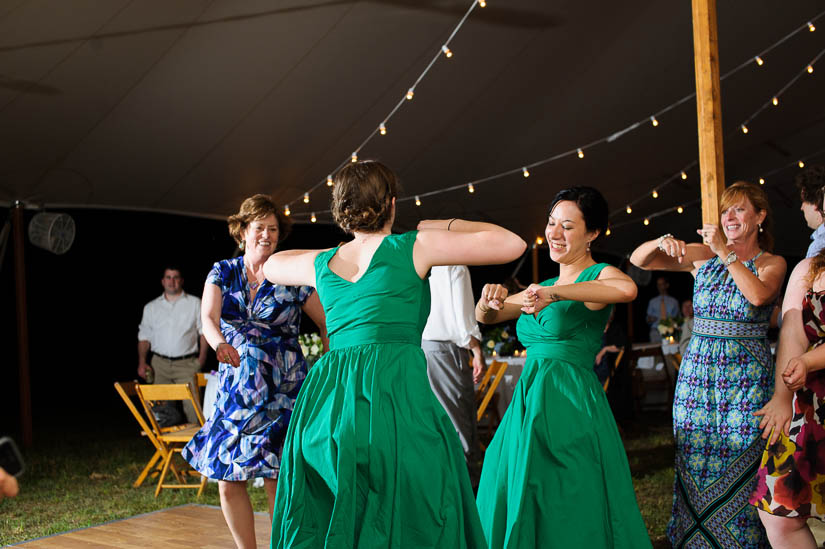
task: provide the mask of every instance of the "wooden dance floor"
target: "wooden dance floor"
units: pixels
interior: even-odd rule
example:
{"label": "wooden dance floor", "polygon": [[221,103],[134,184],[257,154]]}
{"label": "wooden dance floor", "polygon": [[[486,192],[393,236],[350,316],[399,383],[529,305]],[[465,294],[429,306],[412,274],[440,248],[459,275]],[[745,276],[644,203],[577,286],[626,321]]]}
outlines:
{"label": "wooden dance floor", "polygon": [[[116,521],[97,526],[85,528],[22,543],[18,546],[30,548],[173,548],[235,548],[234,543],[219,507],[194,504],[188,504]],[[269,547],[271,525],[268,513],[255,513],[255,526],[258,547]]]}

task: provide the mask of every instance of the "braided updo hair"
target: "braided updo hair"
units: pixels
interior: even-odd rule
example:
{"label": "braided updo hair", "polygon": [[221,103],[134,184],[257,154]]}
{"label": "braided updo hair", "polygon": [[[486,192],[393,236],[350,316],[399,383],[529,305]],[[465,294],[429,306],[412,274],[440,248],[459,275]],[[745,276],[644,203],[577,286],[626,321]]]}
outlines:
{"label": "braided updo hair", "polygon": [[332,202],[332,214],[335,221],[347,233],[362,232],[377,232],[383,228],[390,219],[392,212],[392,198],[397,197],[399,184],[398,178],[394,172],[378,161],[366,160],[346,165],[335,175]]}

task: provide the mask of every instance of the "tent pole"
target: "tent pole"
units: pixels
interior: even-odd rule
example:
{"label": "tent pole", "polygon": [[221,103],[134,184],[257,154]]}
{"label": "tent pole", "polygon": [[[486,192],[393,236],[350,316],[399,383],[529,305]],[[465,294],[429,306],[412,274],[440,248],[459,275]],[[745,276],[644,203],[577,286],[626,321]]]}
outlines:
{"label": "tent pole", "polygon": [[14,236],[16,297],[18,345],[19,390],[21,441],[24,448],[30,448],[33,442],[31,394],[29,367],[29,353],[27,315],[26,286],[25,274],[26,270],[24,252],[24,239],[23,220],[24,206],[21,201],[15,201],[12,211],[12,223]]}
{"label": "tent pole", "polygon": [[539,284],[538,261],[538,245],[534,243],[532,246],[531,254],[532,264],[532,283]]}
{"label": "tent pole", "polygon": [[725,186],[724,169],[721,99],[716,8],[716,0],[692,0],[692,7],[697,108],[702,210],[703,223],[719,224],[719,199]]}

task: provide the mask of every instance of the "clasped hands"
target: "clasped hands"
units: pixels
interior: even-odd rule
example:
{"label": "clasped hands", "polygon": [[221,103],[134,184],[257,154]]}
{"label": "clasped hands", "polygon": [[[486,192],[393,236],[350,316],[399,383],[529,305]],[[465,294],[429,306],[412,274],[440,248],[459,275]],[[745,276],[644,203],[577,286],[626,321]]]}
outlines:
{"label": "clasped hands", "polygon": [[[536,314],[553,301],[547,294],[548,288],[537,284],[532,284],[522,292],[522,305],[521,310],[527,314]],[[480,305],[483,312],[488,312],[484,309],[500,311],[503,307],[505,301],[508,296],[508,290],[502,284],[486,284],[482,289]]]}
{"label": "clasped hands", "polygon": [[[721,257],[725,255],[730,251],[727,248],[727,239],[724,235],[719,226],[715,224],[704,224],[702,228],[696,231],[702,238],[703,243],[709,247],[713,253]],[[660,241],[658,245],[659,250],[681,263],[686,253],[686,242],[669,235],[665,235]]]}

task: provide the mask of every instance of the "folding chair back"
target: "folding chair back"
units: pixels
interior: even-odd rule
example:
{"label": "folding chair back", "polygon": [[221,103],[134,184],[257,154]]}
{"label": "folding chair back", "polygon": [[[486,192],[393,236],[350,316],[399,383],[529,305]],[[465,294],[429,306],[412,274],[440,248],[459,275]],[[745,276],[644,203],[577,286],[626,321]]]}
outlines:
{"label": "folding chair back", "polygon": [[479,387],[479,393],[483,395],[482,399],[477,411],[477,421],[481,421],[489,403],[492,398],[508,367],[508,363],[493,360],[490,365]]}
{"label": "folding chair back", "polygon": [[609,373],[607,378],[603,384],[603,389],[607,393],[610,382],[616,371],[617,371],[625,352],[624,347],[622,347],[617,355],[616,359]]}
{"label": "folding chair back", "polygon": [[[141,428],[141,435],[146,436],[155,448],[155,451],[152,457],[143,469],[134,483],[132,487],[139,487],[150,473],[154,475],[160,473],[160,468],[163,463],[159,461],[163,455],[162,446],[155,436],[154,431],[144,416],[138,409],[133,401],[134,398],[139,400],[136,389],[138,381],[126,381],[124,382],[115,382],[114,387]],[[158,469],[153,471],[153,468]]]}
{"label": "folding chair back", "polygon": [[[164,459],[163,466],[155,493],[156,498],[163,488],[189,488],[198,489],[197,495],[200,496],[204,488],[206,481],[206,477],[201,477],[200,485],[183,483],[181,478],[174,469],[171,463],[172,458],[175,453],[180,454],[183,448],[204,424],[204,419],[199,405],[189,384],[158,384],[154,385],[139,385],[135,388],[150,421],[155,436],[161,446]],[[198,419],[197,425],[175,430],[161,429],[151,411],[152,404],[157,401],[173,401],[190,402],[194,408]],[[179,482],[178,484],[165,484],[163,480],[171,467]]]}

